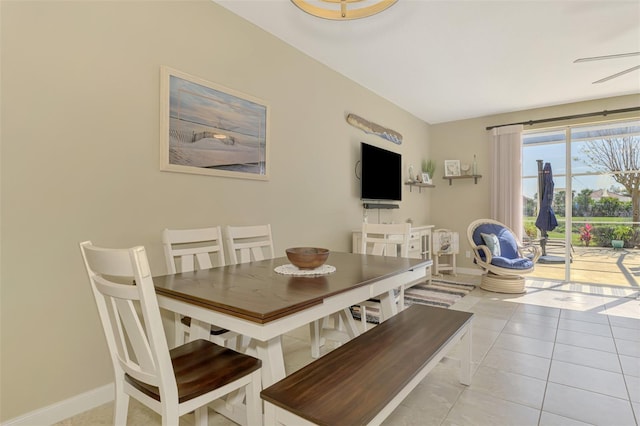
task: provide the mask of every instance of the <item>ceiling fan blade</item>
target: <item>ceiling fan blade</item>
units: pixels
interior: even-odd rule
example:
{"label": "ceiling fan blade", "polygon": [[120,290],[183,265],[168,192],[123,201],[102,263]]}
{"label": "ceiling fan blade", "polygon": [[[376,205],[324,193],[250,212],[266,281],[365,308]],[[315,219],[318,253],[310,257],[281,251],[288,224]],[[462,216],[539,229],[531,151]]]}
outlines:
{"label": "ceiling fan blade", "polygon": [[614,59],[626,57],[636,56],[640,55],[640,52],[629,52],[631,53],[626,53],[609,55],[579,58],[575,60],[574,59],[574,63],[586,62],[593,61],[610,59]]}
{"label": "ceiling fan blade", "polygon": [[632,71],[640,69],[640,65],[639,65],[628,69],[601,79],[593,82],[592,84],[596,84],[605,82],[612,79],[623,75],[632,72]]}

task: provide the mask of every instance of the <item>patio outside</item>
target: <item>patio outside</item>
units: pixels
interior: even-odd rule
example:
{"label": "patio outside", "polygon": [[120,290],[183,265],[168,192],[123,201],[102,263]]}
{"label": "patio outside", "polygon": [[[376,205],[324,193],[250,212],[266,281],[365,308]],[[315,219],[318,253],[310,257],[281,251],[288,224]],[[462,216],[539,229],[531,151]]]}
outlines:
{"label": "patio outside", "polygon": [[[571,282],[631,287],[632,288],[640,288],[640,249],[632,248],[615,249],[610,247],[586,247],[580,246],[572,248],[571,265]],[[534,272],[527,276],[533,278],[541,278],[564,281],[565,277],[565,263],[537,263]],[[555,256],[564,258],[564,247],[551,248],[547,246],[547,253],[551,252]]]}

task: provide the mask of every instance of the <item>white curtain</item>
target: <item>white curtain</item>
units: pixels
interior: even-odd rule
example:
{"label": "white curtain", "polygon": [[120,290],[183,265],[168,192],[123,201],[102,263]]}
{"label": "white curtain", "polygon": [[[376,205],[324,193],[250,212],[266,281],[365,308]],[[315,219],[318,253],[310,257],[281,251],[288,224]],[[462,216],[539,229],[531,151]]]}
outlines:
{"label": "white curtain", "polygon": [[491,156],[492,163],[490,179],[491,187],[491,218],[505,224],[515,232],[519,241],[522,241],[523,225],[522,172],[522,137],[523,125],[512,125],[492,129]]}

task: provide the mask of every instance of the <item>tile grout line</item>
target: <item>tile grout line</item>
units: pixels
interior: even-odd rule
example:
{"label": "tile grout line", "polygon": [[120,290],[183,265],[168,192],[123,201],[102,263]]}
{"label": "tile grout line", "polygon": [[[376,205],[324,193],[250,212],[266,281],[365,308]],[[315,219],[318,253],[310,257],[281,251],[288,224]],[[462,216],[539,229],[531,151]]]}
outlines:
{"label": "tile grout line", "polygon": [[556,321],[555,333],[554,338],[550,361],[546,379],[541,408],[539,413],[538,422],[539,426],[542,420],[542,415],[544,411],[547,395],[548,386],[550,381],[550,377],[551,371],[553,364],[557,340],[560,321],[562,314],[563,309],[560,307],[558,317]]}

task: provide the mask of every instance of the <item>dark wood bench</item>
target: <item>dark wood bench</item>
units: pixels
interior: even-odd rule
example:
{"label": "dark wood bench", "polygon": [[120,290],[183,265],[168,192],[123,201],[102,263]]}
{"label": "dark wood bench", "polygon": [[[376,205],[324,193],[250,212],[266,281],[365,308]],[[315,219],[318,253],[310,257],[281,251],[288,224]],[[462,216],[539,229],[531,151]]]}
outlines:
{"label": "dark wood bench", "polygon": [[466,385],[470,384],[471,368],[471,321],[473,314],[448,309],[419,305],[413,305],[391,318],[318,359],[262,391],[261,396],[265,402],[265,424],[301,425],[307,424],[330,425],[349,425],[380,424],[400,403],[457,342],[464,341],[460,364],[460,382]]}

